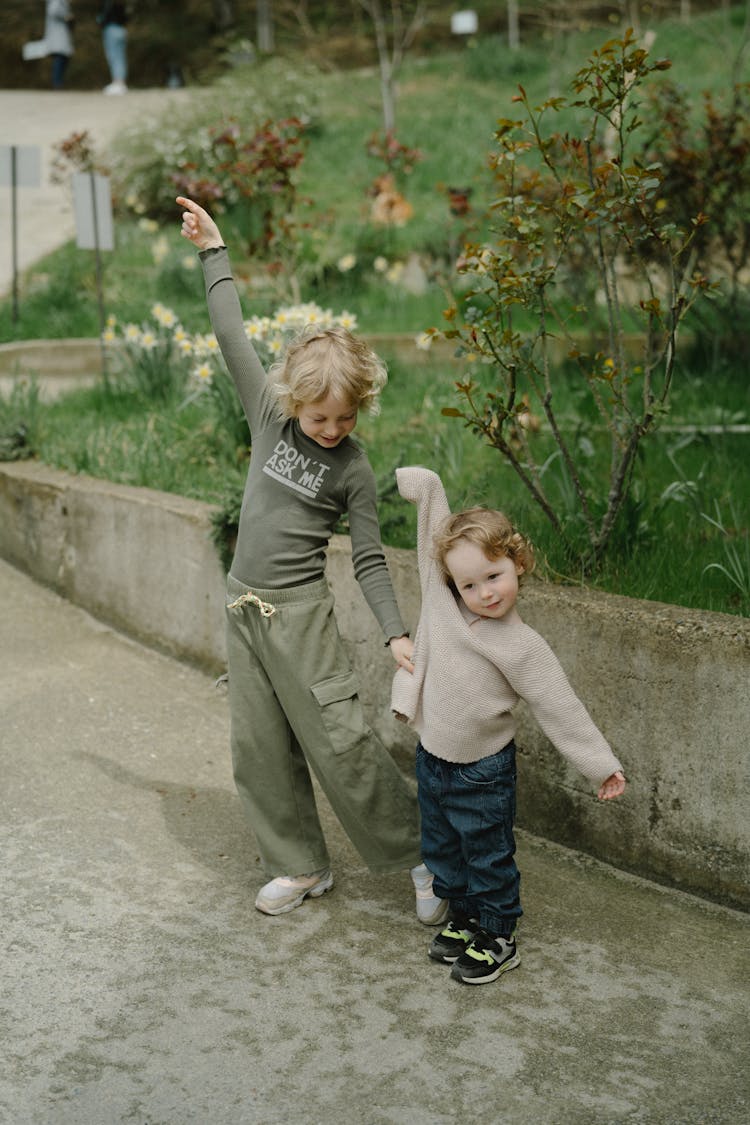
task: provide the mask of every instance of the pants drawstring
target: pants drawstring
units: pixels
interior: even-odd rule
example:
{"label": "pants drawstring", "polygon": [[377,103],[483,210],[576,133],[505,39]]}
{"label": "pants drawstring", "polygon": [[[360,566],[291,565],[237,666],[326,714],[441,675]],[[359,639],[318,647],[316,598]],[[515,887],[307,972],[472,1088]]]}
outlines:
{"label": "pants drawstring", "polygon": [[256,606],[263,617],[271,617],[276,611],[276,607],[269,603],[263,601],[255,594],[251,592],[245,592],[226,607],[231,610],[238,608],[244,604],[248,604]]}

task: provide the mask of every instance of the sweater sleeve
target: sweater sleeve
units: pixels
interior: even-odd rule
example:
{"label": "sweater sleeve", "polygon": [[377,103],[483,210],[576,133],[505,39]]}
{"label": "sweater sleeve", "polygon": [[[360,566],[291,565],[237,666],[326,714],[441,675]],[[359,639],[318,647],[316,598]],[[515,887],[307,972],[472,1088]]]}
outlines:
{"label": "sweater sleeve", "polygon": [[265,371],[246,334],[240,301],[233,278],[227,249],[222,248],[203,251],[199,254],[203,269],[210,320],[223,357],[239,395],[252,434],[262,427],[274,411],[273,397],[269,389]]}
{"label": "sweater sleeve", "polygon": [[592,782],[599,784],[622,767],[571,686],[559,661],[545,640],[530,627],[521,624],[517,637],[508,638],[502,657],[498,662],[500,669],[516,693],[526,702],[541,728],[559,752]]}
{"label": "sweater sleeve", "polygon": [[434,577],[435,567],[432,551],[432,544],[435,533],[450,513],[448,502],[441,480],[435,472],[421,467],[410,466],[396,469],[397,484],[400,494],[407,500],[418,505],[417,547],[420,582],[423,594],[429,581]]}
{"label": "sweater sleeve", "polygon": [[422,693],[431,644],[428,612],[439,617],[446,599],[453,599],[433,556],[432,545],[435,532],[449,514],[450,510],[442,483],[437,474],[425,468],[412,466],[396,469],[398,491],[407,500],[418,505],[417,549],[422,605],[419,622],[414,639],[413,673],[399,667],[394,676],[391,697],[391,709],[398,716],[415,725],[420,723]]}

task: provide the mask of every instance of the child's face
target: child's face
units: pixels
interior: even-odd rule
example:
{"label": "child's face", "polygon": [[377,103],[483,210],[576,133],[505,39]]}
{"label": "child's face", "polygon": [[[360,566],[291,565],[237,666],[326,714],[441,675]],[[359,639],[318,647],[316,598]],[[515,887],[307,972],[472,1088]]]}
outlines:
{"label": "child's face", "polygon": [[329,394],[326,398],[300,406],[297,417],[301,429],[306,435],[324,448],[333,448],[355,429],[359,410],[349,402]]}
{"label": "child's face", "polygon": [[501,619],[514,611],[519,587],[518,577],[524,570],[506,555],[494,560],[488,558],[480,547],[467,540],[461,540],[445,555],[445,563],[460,596],[470,611],[482,617]]}

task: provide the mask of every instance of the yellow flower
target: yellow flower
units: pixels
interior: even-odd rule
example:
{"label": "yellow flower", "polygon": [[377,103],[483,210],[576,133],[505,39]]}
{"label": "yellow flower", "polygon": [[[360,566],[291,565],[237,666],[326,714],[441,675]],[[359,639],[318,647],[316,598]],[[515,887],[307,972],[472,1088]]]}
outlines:
{"label": "yellow flower", "polygon": [[193,376],[202,382],[210,381],[212,374],[212,369],[210,363],[206,361],[195,367],[193,371]]}
{"label": "yellow flower", "polygon": [[166,237],[162,236],[154,242],[152,246],[152,255],[154,262],[158,264],[165,259],[169,252],[169,245]]}
{"label": "yellow flower", "polygon": [[177,324],[177,318],[175,313],[170,309],[164,306],[159,302],[152,307],[152,315],[157,322],[164,327],[170,328]]}

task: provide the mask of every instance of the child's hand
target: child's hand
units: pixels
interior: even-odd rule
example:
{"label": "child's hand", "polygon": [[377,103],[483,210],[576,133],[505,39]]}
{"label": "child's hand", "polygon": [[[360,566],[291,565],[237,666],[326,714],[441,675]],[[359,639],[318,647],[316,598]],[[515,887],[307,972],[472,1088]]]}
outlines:
{"label": "child's hand", "polygon": [[415,670],[412,660],[414,645],[411,639],[407,635],[399,638],[392,638],[389,643],[391,651],[398,665],[411,673]]}
{"label": "child's hand", "polygon": [[175,201],[185,209],[182,219],[181,235],[193,243],[200,250],[222,247],[224,244],[218,227],[207,211],[195,202],[185,197],[179,196]]}
{"label": "child's hand", "polygon": [[624,776],[620,771],[617,771],[603,782],[598,793],[599,800],[608,800],[616,798],[622,795],[625,790],[626,784],[626,780]]}

